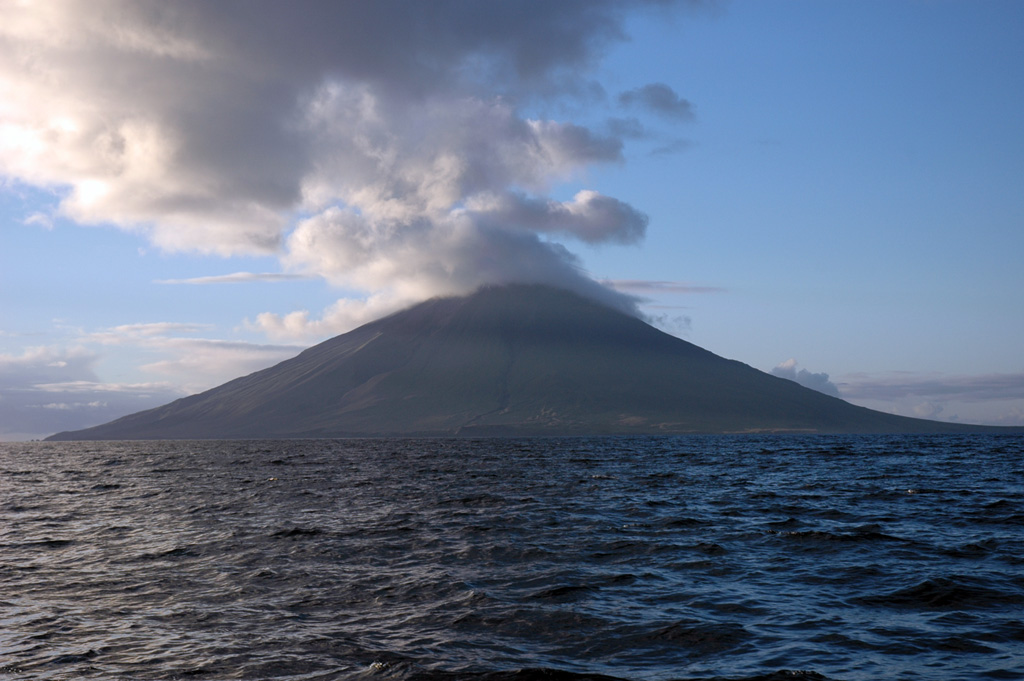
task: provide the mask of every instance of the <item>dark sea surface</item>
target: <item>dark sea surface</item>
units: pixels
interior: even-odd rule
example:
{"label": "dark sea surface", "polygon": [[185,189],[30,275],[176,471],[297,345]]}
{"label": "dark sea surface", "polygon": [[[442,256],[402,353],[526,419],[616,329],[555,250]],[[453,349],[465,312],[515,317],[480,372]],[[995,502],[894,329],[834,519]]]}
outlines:
{"label": "dark sea surface", "polygon": [[637,680],[700,679],[842,680],[911,679],[1024,679],[1024,436],[696,436],[692,437],[491,440],[331,440],[0,444],[0,678],[525,680],[612,677]]}

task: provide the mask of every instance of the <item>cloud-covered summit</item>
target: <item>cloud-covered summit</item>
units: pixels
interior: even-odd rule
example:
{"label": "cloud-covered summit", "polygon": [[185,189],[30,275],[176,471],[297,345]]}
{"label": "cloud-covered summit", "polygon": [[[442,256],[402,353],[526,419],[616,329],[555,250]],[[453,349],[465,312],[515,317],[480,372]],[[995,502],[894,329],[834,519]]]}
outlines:
{"label": "cloud-covered summit", "polygon": [[[221,0],[54,2],[30,3],[0,0],[0,174],[34,185],[59,188],[61,214],[83,223],[111,224],[141,232],[162,249],[224,254],[277,253],[291,271],[324,278],[377,296],[383,307],[433,295],[466,291],[487,282],[538,281],[555,283],[628,307],[630,300],[586,278],[569,252],[555,240],[628,243],[642,239],[648,218],[629,204],[587,188],[568,201],[550,198],[551,188],[597,164],[622,162],[623,138],[570,122],[529,116],[529,104],[601,91],[585,76],[611,45],[626,38],[626,17],[645,7],[672,3],[575,0],[554,3],[379,0],[375,2]],[[680,119],[690,106],[663,84],[632,89],[621,102]]]}

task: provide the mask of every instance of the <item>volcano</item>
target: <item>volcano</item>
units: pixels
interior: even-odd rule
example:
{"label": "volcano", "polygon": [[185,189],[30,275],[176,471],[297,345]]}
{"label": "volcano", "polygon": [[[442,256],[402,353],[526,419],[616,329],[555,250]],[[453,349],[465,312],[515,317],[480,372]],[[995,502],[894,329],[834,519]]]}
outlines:
{"label": "volcano", "polygon": [[88,429],[55,434],[50,440],[316,438],[383,436],[500,436],[660,434],[782,431],[847,433],[964,432],[965,426],[896,416],[858,407],[717,355],[657,329],[638,318],[567,291],[538,285],[487,287],[468,296],[432,299],[321,343],[284,362],[195,395]]}

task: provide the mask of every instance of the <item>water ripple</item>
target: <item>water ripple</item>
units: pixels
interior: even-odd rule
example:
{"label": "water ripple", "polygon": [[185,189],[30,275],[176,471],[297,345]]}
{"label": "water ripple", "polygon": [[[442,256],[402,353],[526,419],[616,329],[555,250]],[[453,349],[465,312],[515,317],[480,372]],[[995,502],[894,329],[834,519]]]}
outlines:
{"label": "water ripple", "polygon": [[864,681],[871,679],[1024,679],[1024,469],[1021,437],[928,436],[922,437],[723,436],[697,437],[504,440],[395,440],[0,444],[0,674],[17,678],[224,679],[392,679],[400,681],[669,680]]}

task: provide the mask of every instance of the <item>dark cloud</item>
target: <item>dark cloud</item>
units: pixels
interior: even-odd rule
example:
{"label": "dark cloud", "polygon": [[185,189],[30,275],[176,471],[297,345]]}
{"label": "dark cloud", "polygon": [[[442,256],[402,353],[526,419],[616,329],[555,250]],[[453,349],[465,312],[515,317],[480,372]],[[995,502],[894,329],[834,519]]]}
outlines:
{"label": "dark cloud", "polygon": [[565,202],[530,197],[517,193],[511,193],[481,197],[468,205],[467,212],[474,220],[496,227],[502,227],[527,231],[568,235],[589,243],[615,242],[633,243],[643,239],[649,221],[648,217],[622,201],[590,191],[580,191],[571,201]]}
{"label": "dark cloud", "polygon": [[607,119],[606,126],[612,136],[625,139],[643,139],[649,137],[651,133],[643,123],[635,117],[621,118],[615,118]]}
{"label": "dark cloud", "polygon": [[626,39],[623,19],[639,7],[665,3],[610,0],[564,0],[554,3],[538,3],[531,0],[476,1],[462,0],[343,2],[320,0],[282,3],[272,0],[190,0],[165,7],[166,3],[151,2],[144,11],[152,17],[173,15],[173,21],[187,25],[211,45],[215,39],[248,64],[248,73],[278,75],[312,73],[367,82],[415,96],[433,93],[441,89],[476,87],[491,93],[519,89],[523,84],[534,90],[564,72],[574,73],[591,66],[610,44]]}
{"label": "dark cloud", "polygon": [[874,400],[894,400],[910,397],[934,400],[954,400],[964,402],[978,402],[994,400],[1024,400],[1024,373],[992,374],[972,376],[922,375],[907,373],[878,377],[853,377],[842,384],[843,395],[851,399]]}
{"label": "dark cloud", "polygon": [[685,282],[657,280],[645,280],[607,279],[602,282],[618,290],[642,294],[673,293],[699,294],[724,292],[726,289],[720,287],[696,285]]}
{"label": "dark cloud", "polygon": [[627,91],[619,95],[619,102],[624,106],[638,106],[670,119],[689,120],[694,117],[691,103],[685,99],[681,98],[671,87],[662,83],[653,83]]}
{"label": "dark cloud", "polygon": [[661,145],[650,151],[651,156],[664,156],[677,154],[692,148],[693,143],[688,140],[682,139],[676,139]]}

